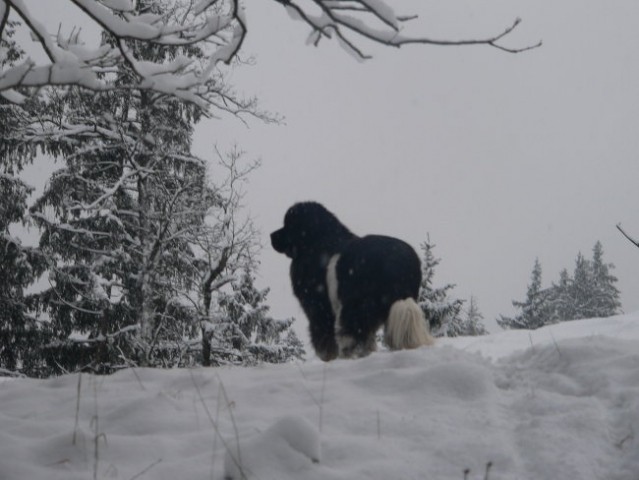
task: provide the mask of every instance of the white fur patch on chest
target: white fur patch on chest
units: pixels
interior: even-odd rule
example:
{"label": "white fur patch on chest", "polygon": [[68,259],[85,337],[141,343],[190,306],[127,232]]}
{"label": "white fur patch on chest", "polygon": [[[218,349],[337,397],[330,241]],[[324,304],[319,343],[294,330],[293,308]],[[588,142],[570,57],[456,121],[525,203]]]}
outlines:
{"label": "white fur patch on chest", "polygon": [[327,266],[326,276],[326,280],[329,299],[337,322],[339,322],[339,320],[341,309],[341,303],[338,294],[338,282],[336,269],[337,263],[341,255],[337,254],[332,256]]}

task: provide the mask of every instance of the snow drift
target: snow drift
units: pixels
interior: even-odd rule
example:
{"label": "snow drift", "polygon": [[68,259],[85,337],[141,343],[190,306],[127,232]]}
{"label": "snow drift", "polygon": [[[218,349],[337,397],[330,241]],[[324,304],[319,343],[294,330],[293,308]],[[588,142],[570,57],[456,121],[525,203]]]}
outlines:
{"label": "snow drift", "polygon": [[533,331],[509,331],[482,337],[441,340],[436,346],[412,351],[379,352],[362,359],[271,366],[185,370],[128,370],[106,377],[71,375],[43,381],[22,379],[0,382],[0,478],[7,480],[112,478],[117,479],[303,479],[464,479],[464,470],[469,469],[468,479],[482,479],[490,462],[490,480],[523,479],[636,480],[639,476],[639,314],[569,322]]}

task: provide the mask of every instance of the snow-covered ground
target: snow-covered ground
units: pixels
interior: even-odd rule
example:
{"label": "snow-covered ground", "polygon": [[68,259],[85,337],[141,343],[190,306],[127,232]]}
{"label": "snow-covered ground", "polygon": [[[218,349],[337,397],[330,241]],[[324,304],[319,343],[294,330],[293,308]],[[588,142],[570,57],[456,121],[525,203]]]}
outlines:
{"label": "snow-covered ground", "polygon": [[569,322],[535,331],[509,331],[483,337],[440,340],[437,346],[416,351],[378,352],[362,360],[338,361],[324,364],[316,360],[294,365],[164,371],[139,369],[102,377],[72,375],[43,381],[20,379],[0,382],[0,480],[142,479],[193,479],[252,478],[264,480],[309,479],[459,480],[484,478],[488,463],[490,480],[639,480],[639,313],[617,317]]}

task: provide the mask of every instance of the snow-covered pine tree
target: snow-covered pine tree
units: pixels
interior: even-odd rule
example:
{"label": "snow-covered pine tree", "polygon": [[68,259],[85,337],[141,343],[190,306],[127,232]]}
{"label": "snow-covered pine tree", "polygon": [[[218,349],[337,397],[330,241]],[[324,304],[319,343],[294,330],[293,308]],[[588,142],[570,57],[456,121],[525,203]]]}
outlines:
{"label": "snow-covered pine tree", "polygon": [[619,292],[615,285],[617,279],[609,272],[615,266],[603,261],[603,247],[598,241],[593,248],[593,260],[588,260],[580,252],[577,256],[572,278],[565,269],[560,272],[559,282],[546,289],[541,288],[541,265],[536,261],[525,302],[512,302],[516,307],[521,309],[521,313],[514,318],[502,317],[496,321],[504,328],[538,328],[544,325],[584,318],[607,317],[619,313],[621,306],[619,299]]}
{"label": "snow-covered pine tree", "polygon": [[548,297],[548,291],[542,289],[542,268],[538,258],[536,259],[531,276],[531,282],[527,288],[526,299],[523,301],[512,301],[514,307],[522,311],[513,318],[501,316],[496,322],[503,328],[508,329],[535,329],[544,325],[549,322]]}
{"label": "snow-covered pine tree", "polygon": [[572,314],[570,320],[576,319],[591,318],[594,311],[595,299],[595,293],[592,268],[591,262],[588,260],[579,252],[575,261],[575,266],[570,290],[573,303],[572,308]]}
{"label": "snow-covered pine tree", "polygon": [[469,336],[487,335],[488,333],[482,321],[484,317],[479,310],[477,299],[473,296],[471,296],[469,302],[463,327],[463,331],[462,335]]}
{"label": "snow-covered pine tree", "polygon": [[274,363],[282,363],[295,359],[301,359],[305,353],[301,342],[292,329],[293,319],[277,320],[268,315],[269,307],[265,304],[269,289],[258,290],[254,283],[253,266],[246,265],[238,281],[232,282],[230,292],[220,292],[215,321],[210,327],[211,361],[213,365],[233,363],[237,364],[252,365],[263,362]]}
{"label": "snow-covered pine tree", "polygon": [[569,320],[574,318],[574,301],[572,297],[572,279],[565,268],[560,273],[559,282],[555,284],[548,290],[547,301],[549,316],[548,323],[558,323],[564,321]]}
{"label": "snow-covered pine tree", "polygon": [[[40,362],[37,352],[37,346],[46,340],[47,332],[34,316],[25,290],[41,274],[45,267],[45,261],[38,249],[24,246],[20,240],[12,234],[11,227],[15,224],[27,224],[27,199],[33,189],[19,178],[19,174],[25,165],[32,162],[36,153],[36,147],[13,134],[22,126],[24,109],[17,105],[12,104],[0,95],[0,157],[2,161],[0,165],[0,375],[25,374],[35,376],[40,375]],[[5,26],[5,31],[0,37],[0,69],[13,66],[22,57],[23,53],[12,39],[16,23],[9,21]]]}
{"label": "snow-covered pine tree", "polygon": [[[39,295],[39,305],[47,311],[56,340],[44,348],[53,372],[82,369],[107,372],[125,365],[183,365],[192,363],[197,355],[192,350],[200,331],[195,306],[187,303],[200,275],[193,245],[206,228],[205,217],[220,201],[207,182],[206,162],[190,154],[193,123],[201,113],[196,106],[158,92],[114,89],[97,93],[75,88],[53,90],[43,101],[41,115],[54,132],[63,128],[66,118],[72,118],[75,126],[82,125],[77,135],[61,135],[55,151],[65,164],[50,180],[45,191],[32,208],[32,216],[43,231],[41,246],[51,259],[51,288]],[[198,57],[198,49],[189,45],[179,48],[128,41],[126,46],[139,57],[159,62],[170,61],[178,55]],[[116,83],[136,74],[130,67],[121,69],[108,80]],[[157,2],[138,2],[135,7],[155,14],[162,4]],[[116,42],[111,38],[105,38],[105,43]]]}
{"label": "snow-covered pine tree", "polygon": [[434,257],[433,250],[435,245],[430,242],[430,238],[421,244],[422,253],[422,281],[418,299],[418,303],[424,312],[426,318],[429,322],[433,335],[454,337],[463,334],[464,322],[460,315],[464,300],[449,298],[449,291],[456,286],[452,284],[448,284],[442,287],[434,288],[433,281],[435,267],[440,263],[441,259]]}
{"label": "snow-covered pine tree", "polygon": [[94,136],[77,138],[72,148],[62,149],[63,167],[52,176],[43,194],[32,207],[32,216],[42,230],[41,249],[52,258],[50,276],[52,287],[39,296],[41,306],[48,311],[57,340],[45,346],[53,371],[86,368],[105,373],[125,365],[177,365],[185,359],[185,352],[175,346],[198,333],[195,316],[180,298],[194,283],[197,271],[193,265],[194,255],[189,246],[190,237],[198,233],[208,208],[215,202],[206,181],[206,164],[189,153],[192,112],[176,100],[150,94],[118,91],[94,94],[71,88],[49,105],[95,126]]}
{"label": "snow-covered pine tree", "polygon": [[618,314],[621,306],[619,299],[619,292],[615,285],[618,279],[609,272],[615,265],[605,263],[603,259],[603,247],[600,241],[595,243],[592,260],[586,260],[580,252],[575,262],[575,267],[572,282],[570,286],[572,305],[572,314],[568,320],[586,318],[602,318]]}
{"label": "snow-covered pine tree", "polygon": [[619,299],[620,292],[614,284],[619,280],[609,272],[614,268],[614,264],[610,263],[605,263],[603,259],[603,246],[598,240],[593,248],[592,267],[592,279],[594,283],[595,291],[595,301],[593,307],[593,317],[598,317],[602,318],[618,314],[621,308],[621,303]]}
{"label": "snow-covered pine tree", "polygon": [[23,222],[26,209],[26,200],[31,189],[16,177],[7,172],[6,162],[0,169],[5,171],[0,173],[0,374],[19,373],[35,376],[40,374],[40,361],[36,352],[37,346],[46,340],[47,333],[37,321],[32,312],[25,290],[45,268],[44,258],[37,249],[23,246],[19,239],[10,234],[11,223]]}

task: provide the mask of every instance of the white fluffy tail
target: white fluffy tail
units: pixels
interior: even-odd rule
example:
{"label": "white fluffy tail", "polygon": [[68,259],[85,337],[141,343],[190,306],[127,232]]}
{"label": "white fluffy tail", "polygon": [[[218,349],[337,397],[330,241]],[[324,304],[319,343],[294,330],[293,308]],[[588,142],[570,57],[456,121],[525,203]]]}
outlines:
{"label": "white fluffy tail", "polygon": [[399,300],[392,304],[385,326],[385,342],[389,348],[393,350],[417,348],[424,345],[432,345],[435,339],[430,335],[427,323],[422,310],[412,297],[407,299]]}

